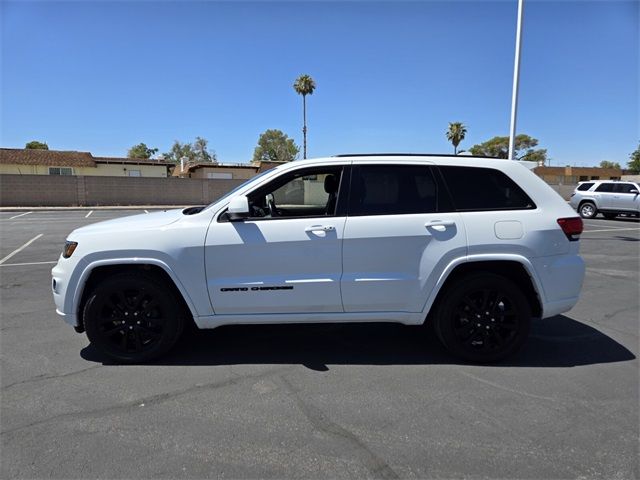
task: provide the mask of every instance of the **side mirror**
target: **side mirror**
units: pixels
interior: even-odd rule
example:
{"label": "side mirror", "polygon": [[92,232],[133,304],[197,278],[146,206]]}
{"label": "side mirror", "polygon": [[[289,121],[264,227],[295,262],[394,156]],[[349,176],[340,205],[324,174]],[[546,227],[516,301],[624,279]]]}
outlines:
{"label": "side mirror", "polygon": [[628,192],[630,193],[633,194],[637,194],[640,192],[636,189],[632,189]]}
{"label": "side mirror", "polygon": [[249,216],[249,209],[248,198],[245,196],[236,196],[230,200],[229,206],[227,212],[228,217],[230,221],[241,221]]}

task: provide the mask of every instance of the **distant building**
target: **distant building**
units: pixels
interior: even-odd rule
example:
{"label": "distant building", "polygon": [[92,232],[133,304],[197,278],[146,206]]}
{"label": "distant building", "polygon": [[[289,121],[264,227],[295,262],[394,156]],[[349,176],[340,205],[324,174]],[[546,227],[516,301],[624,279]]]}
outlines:
{"label": "distant building", "polygon": [[534,172],[547,183],[553,185],[574,185],[581,181],[594,180],[620,180],[622,176],[622,170],[615,168],[583,167],[551,167],[543,166],[534,168]]}
{"label": "distant building", "polygon": [[0,174],[35,175],[66,175],[89,176],[119,176],[142,177],[168,177],[175,164],[168,162],[143,159],[103,157],[95,157],[89,152],[66,151],[0,148]]}
{"label": "distant building", "polygon": [[244,164],[204,163],[188,163],[184,164],[184,170],[180,164],[176,165],[172,175],[175,177],[186,178],[217,179],[247,179],[251,178],[257,174],[275,167],[286,162],[261,162],[259,163]]}

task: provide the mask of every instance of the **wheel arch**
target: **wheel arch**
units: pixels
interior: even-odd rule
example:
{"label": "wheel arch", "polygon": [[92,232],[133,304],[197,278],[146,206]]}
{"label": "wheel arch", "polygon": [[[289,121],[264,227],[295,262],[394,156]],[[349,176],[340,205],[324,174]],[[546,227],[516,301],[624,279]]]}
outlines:
{"label": "wheel arch", "polygon": [[160,280],[170,288],[180,303],[182,308],[193,317],[197,315],[194,305],[188,294],[172,270],[163,262],[153,259],[119,259],[121,260],[102,261],[96,262],[86,267],[80,277],[74,298],[74,305],[73,310],[77,315],[77,323],[76,330],[80,332],[84,331],[82,312],[89,294],[100,281],[114,274],[130,272],[143,272]]}
{"label": "wheel arch", "polygon": [[472,273],[487,272],[497,274],[509,279],[522,290],[529,303],[534,318],[540,318],[543,313],[543,292],[539,281],[532,266],[525,258],[513,255],[506,258],[496,258],[479,256],[479,258],[468,257],[464,260],[460,260],[449,265],[438,281],[436,286],[426,305],[424,321],[428,321],[431,315],[436,311],[438,302],[446,295],[447,289],[459,279]]}

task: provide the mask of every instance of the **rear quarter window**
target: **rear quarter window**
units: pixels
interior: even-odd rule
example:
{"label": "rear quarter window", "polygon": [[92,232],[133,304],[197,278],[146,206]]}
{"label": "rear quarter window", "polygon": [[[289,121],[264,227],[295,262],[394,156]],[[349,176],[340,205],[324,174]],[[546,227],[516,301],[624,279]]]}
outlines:
{"label": "rear quarter window", "polygon": [[585,191],[590,189],[594,184],[593,182],[588,182],[590,183],[584,183],[579,185],[577,188],[578,191]]}
{"label": "rear quarter window", "polygon": [[502,172],[493,168],[473,167],[441,166],[439,168],[450,191],[455,209],[459,211],[506,210],[533,209],[537,207],[530,198],[515,182]]}

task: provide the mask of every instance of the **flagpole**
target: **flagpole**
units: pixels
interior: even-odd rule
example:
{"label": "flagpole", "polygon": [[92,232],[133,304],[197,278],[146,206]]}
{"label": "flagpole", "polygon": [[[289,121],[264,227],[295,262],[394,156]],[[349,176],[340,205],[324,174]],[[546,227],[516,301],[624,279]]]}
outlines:
{"label": "flagpole", "polygon": [[518,0],[518,8],[516,32],[516,41],[513,80],[511,110],[510,126],[509,145],[508,157],[510,160],[514,160],[515,141],[516,127],[517,107],[519,80],[520,59],[521,45],[521,34],[524,0]]}

